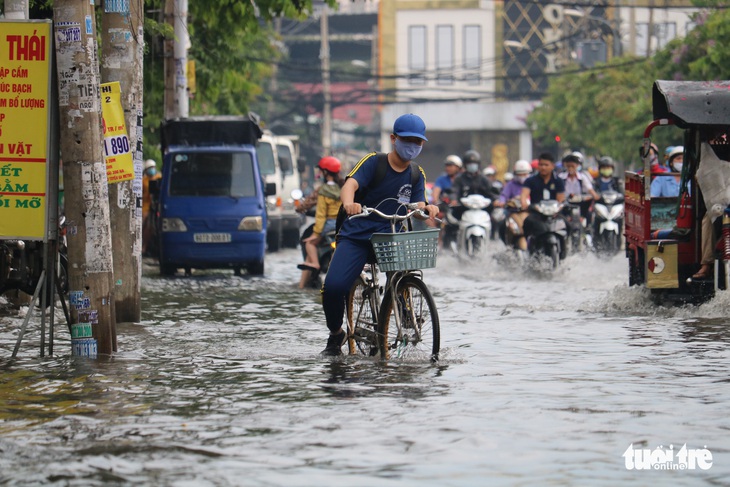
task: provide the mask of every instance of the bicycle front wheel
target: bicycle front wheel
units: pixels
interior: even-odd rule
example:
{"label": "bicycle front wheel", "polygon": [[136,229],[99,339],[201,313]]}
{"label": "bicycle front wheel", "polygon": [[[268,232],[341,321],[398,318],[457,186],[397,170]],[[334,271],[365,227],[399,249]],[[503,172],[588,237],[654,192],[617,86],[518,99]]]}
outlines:
{"label": "bicycle front wheel", "polygon": [[346,302],[346,312],[348,331],[348,348],[351,355],[358,355],[371,356],[376,355],[378,348],[376,333],[378,324],[377,315],[377,296],[373,295],[379,291],[373,287],[368,285],[362,277],[358,277],[351,289]]}
{"label": "bicycle front wheel", "polygon": [[[398,358],[412,358],[427,357],[432,361],[437,361],[440,348],[440,328],[438,315],[435,303],[431,294],[425,283],[419,278],[415,276],[407,276],[398,283],[394,298],[393,293],[387,291],[382,304],[378,329],[380,356],[385,359]],[[399,320],[395,321],[398,313]]]}

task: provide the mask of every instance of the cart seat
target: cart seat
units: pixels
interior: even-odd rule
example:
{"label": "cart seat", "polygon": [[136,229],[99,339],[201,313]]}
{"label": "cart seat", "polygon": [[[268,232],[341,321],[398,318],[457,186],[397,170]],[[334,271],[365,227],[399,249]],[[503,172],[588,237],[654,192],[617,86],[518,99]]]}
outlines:
{"label": "cart seat", "polygon": [[684,242],[690,241],[690,230],[674,227],[670,229],[664,229],[652,230],[650,235],[653,240],[665,240],[669,239]]}

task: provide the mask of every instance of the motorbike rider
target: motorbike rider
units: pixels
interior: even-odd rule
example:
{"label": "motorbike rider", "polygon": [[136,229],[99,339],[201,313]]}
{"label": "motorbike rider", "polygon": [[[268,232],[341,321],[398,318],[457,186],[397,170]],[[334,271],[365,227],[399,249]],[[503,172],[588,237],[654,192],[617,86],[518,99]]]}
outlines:
{"label": "motorbike rider", "polygon": [[[528,208],[532,204],[536,204],[544,200],[556,200],[562,203],[565,199],[565,188],[563,180],[555,175],[555,160],[553,155],[547,152],[542,154],[538,157],[537,174],[527,178],[524,183],[520,197],[521,208]],[[543,232],[545,225],[540,216],[534,212],[530,212],[524,221],[523,226],[525,237],[529,237]]]}
{"label": "motorbike rider", "polygon": [[614,176],[615,164],[613,159],[609,156],[604,156],[599,159],[599,174],[596,180],[596,189],[598,193],[602,193],[606,191],[612,191],[621,192],[621,185],[618,177]]}
{"label": "motorbike rider", "polygon": [[[514,165],[514,177],[506,184],[497,200],[494,204],[497,207],[506,207],[508,214],[507,218],[515,221],[522,234],[524,221],[529,213],[520,206],[520,198],[524,183],[530,175],[532,171],[531,164],[525,160],[517,160]],[[526,239],[521,235],[516,242],[519,249],[523,250],[527,250]],[[503,239],[507,245],[513,245],[514,243],[508,240],[507,235],[502,235]]]}
{"label": "motorbike rider", "polygon": [[678,197],[680,189],[681,173],[683,165],[683,154],[684,150],[683,146],[675,146],[671,152],[668,159],[669,169],[676,174],[668,175],[663,175],[655,177],[651,183],[650,192],[652,197]]}
{"label": "motorbike rider", "polygon": [[490,183],[492,187],[490,199],[492,199],[492,201],[496,201],[499,197],[504,186],[503,182],[497,179],[497,173],[496,169],[493,164],[484,169],[483,173],[484,175]]}
{"label": "motorbike rider", "polygon": [[142,244],[142,256],[148,255],[148,248],[155,235],[155,227],[154,219],[151,215],[151,211],[155,211],[153,208],[153,200],[157,201],[158,195],[158,187],[150,183],[153,181],[159,181],[162,176],[157,170],[156,161],[149,159],[145,161],[143,173],[143,190],[142,207],[143,221]]}
{"label": "motorbike rider", "polygon": [[590,176],[580,170],[582,162],[579,156],[575,152],[565,156],[562,160],[565,171],[558,176],[564,181],[565,191],[569,202],[580,206],[581,217],[585,219],[588,224],[591,224],[592,205],[595,200],[599,199],[599,196],[594,189]]}
{"label": "motorbike rider", "polygon": [[444,201],[448,203],[453,185],[454,181],[461,172],[463,166],[462,159],[456,155],[448,155],[444,161],[444,172],[436,180],[433,185],[432,192],[432,204],[439,205]]}
{"label": "motorbike rider", "polygon": [[305,245],[306,255],[305,262],[298,266],[302,271],[299,287],[304,288],[309,280],[311,272],[318,271],[320,267],[317,248],[322,239],[322,235],[335,229],[336,219],[341,205],[340,196],[340,190],[345,181],[340,177],[341,161],[335,157],[329,156],[320,159],[317,166],[322,173],[324,182],[318,191],[314,227],[311,235],[301,241]]}
{"label": "motorbike rider", "polygon": [[480,172],[481,158],[480,154],[475,150],[472,149],[465,152],[462,158],[464,166],[464,172],[459,175],[454,182],[452,192],[453,198],[451,203],[452,209],[452,214],[456,219],[460,219],[465,209],[459,202],[460,198],[473,194],[479,194],[490,199],[494,199],[492,186],[488,179]]}
{"label": "motorbike rider", "polygon": [[[457,177],[461,174],[463,166],[462,159],[456,155],[448,155],[444,161],[445,169],[444,173],[438,177],[434,183],[432,193],[432,204],[439,206],[439,218],[443,218],[443,215],[447,210],[453,196],[452,192],[453,188],[453,184]],[[444,218],[442,229],[440,236],[440,246],[447,246],[457,238],[458,226],[448,224]]]}

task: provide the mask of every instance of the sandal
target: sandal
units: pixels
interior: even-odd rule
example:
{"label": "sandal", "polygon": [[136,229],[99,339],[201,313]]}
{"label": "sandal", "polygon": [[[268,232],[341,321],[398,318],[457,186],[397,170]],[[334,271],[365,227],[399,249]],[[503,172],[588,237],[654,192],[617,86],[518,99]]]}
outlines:
{"label": "sandal", "polygon": [[297,265],[297,269],[298,268],[302,270],[317,271],[319,271],[319,267],[315,267],[305,263],[304,263]]}

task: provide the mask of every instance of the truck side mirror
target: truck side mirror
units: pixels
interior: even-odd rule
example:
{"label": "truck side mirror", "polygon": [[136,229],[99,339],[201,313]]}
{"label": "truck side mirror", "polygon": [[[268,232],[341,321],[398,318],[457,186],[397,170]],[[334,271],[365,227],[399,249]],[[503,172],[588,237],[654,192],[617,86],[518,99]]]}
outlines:
{"label": "truck side mirror", "polygon": [[306,171],[307,167],[307,166],[304,160],[302,159],[298,159],[297,164],[297,169],[299,173],[303,173]]}
{"label": "truck side mirror", "polygon": [[265,184],[265,195],[268,196],[276,195],[277,189],[276,183],[274,182],[270,182]]}

